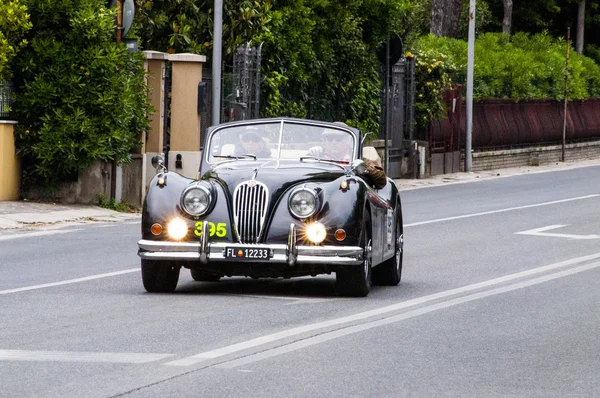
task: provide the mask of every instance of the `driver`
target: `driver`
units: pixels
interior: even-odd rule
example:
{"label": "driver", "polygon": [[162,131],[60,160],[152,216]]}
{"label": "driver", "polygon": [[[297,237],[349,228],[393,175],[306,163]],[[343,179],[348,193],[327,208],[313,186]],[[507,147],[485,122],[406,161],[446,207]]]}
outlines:
{"label": "driver", "polygon": [[271,152],[265,140],[256,133],[252,131],[250,131],[242,134],[240,143],[236,147],[234,154],[239,155],[250,154],[255,155],[259,158],[267,158],[272,156]]}

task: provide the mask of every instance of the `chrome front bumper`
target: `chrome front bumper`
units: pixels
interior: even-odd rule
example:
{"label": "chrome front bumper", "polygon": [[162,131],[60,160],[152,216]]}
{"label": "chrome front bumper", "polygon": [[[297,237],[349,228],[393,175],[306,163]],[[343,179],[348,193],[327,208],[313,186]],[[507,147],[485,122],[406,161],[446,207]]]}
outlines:
{"label": "chrome front bumper", "polygon": [[138,241],[138,254],[142,259],[151,260],[185,260],[198,261],[204,264],[211,262],[228,262],[236,261],[225,257],[226,247],[242,246],[260,249],[270,249],[271,257],[265,262],[274,263],[284,263],[290,266],[308,263],[315,264],[362,265],[364,253],[363,248],[355,246],[319,246],[297,245],[295,225],[291,223],[287,244],[241,244],[233,242],[209,242],[204,237],[208,236],[207,223],[203,223],[203,230],[199,242],[179,242],[142,240]]}

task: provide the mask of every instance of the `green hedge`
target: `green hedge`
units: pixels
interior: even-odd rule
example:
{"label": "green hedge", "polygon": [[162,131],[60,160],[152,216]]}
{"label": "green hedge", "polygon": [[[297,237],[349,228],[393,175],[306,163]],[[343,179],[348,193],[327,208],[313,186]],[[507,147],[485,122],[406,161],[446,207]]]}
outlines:
{"label": "green hedge", "polygon": [[142,53],[129,54],[124,44],[115,44],[115,11],[104,8],[105,0],[64,0],[60,2],[48,0],[28,0],[33,27],[28,38],[29,46],[22,50],[15,69],[14,80],[17,86],[17,94],[13,109],[19,123],[16,127],[17,148],[23,159],[24,181],[51,187],[64,180],[76,177],[78,172],[85,169],[98,160],[128,162],[133,149],[140,145],[139,137],[149,128],[147,114],[151,110],[148,102]]}
{"label": "green hedge", "polygon": [[[512,36],[496,33],[487,33],[479,36],[475,43],[474,74],[473,92],[474,98],[557,99],[564,99],[564,84],[566,44],[564,40],[553,38],[546,33],[537,34],[532,36],[524,33],[517,33]],[[600,97],[600,66],[588,57],[578,54],[570,48],[569,69],[568,98],[573,99],[584,99],[592,97]],[[438,54],[454,66],[455,71],[450,74],[453,83],[466,84],[467,56],[467,41],[437,37],[429,35],[419,39],[415,49],[417,56],[420,52]]]}

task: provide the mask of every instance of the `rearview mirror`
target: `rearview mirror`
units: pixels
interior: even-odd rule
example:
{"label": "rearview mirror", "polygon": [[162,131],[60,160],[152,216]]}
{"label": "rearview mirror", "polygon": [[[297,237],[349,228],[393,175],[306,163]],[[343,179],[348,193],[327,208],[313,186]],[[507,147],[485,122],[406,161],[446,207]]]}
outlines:
{"label": "rearview mirror", "polygon": [[163,155],[156,155],[152,157],[151,162],[152,166],[157,170],[157,172],[166,170],[166,168],[164,165],[164,160],[162,156]]}

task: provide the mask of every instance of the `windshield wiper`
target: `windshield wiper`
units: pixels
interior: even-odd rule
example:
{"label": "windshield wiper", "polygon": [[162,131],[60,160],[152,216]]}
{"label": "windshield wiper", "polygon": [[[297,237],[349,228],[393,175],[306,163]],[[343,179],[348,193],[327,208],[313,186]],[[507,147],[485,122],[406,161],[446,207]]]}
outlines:
{"label": "windshield wiper", "polygon": [[213,158],[221,158],[234,159],[238,159],[253,158],[255,161],[257,158],[257,156],[252,154],[241,154],[239,155],[213,155]]}
{"label": "windshield wiper", "polygon": [[349,162],[344,160],[337,160],[333,159],[323,158],[312,156],[304,156],[299,158],[301,162],[305,160],[311,160],[324,161],[331,162],[342,165],[343,164],[349,164]]}

